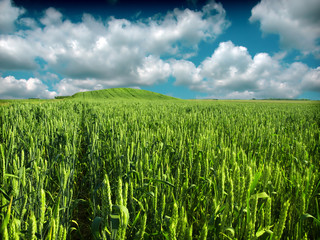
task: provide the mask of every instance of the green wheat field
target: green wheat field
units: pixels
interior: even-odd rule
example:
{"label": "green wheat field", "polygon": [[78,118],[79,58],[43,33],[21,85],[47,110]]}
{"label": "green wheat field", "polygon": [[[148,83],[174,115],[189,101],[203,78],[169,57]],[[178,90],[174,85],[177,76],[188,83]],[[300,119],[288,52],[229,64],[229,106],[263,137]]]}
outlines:
{"label": "green wheat field", "polygon": [[252,100],[243,101],[201,100],[187,101],[145,91],[130,89],[77,93],[70,98],[51,100],[17,100],[0,102],[0,239],[36,239],[56,240],[73,239],[167,239],[171,240],[190,239],[257,239],[261,240],[294,239],[320,239],[320,103],[316,101],[274,101]]}

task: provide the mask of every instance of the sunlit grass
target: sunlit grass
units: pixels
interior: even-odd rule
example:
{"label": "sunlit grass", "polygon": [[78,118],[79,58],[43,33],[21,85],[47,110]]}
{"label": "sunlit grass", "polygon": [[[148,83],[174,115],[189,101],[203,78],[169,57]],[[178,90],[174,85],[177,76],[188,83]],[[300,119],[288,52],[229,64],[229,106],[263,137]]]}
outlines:
{"label": "sunlit grass", "polygon": [[[185,101],[111,100],[65,100],[30,100],[8,101],[0,107],[0,218],[2,239],[88,239],[97,238],[110,239],[112,232],[120,239],[314,239],[318,236],[320,219],[319,203],[320,115],[319,102],[311,101],[296,102],[260,101]],[[111,229],[111,221],[116,221],[120,218],[119,229]]]}

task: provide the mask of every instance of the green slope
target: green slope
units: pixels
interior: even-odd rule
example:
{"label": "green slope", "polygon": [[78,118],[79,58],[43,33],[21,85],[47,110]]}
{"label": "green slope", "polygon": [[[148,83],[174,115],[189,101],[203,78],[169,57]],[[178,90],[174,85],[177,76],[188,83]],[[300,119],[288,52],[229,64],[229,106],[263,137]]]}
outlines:
{"label": "green slope", "polygon": [[81,92],[77,93],[72,96],[73,99],[108,99],[112,100],[121,99],[135,99],[156,100],[177,100],[177,98],[172,97],[157,93],[145,90],[126,88],[113,88],[109,89],[99,90],[93,91]]}

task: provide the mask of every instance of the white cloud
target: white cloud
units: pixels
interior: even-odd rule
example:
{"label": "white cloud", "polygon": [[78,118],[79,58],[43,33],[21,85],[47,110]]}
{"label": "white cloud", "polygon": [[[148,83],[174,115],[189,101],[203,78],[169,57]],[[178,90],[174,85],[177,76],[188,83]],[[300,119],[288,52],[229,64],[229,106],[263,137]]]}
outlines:
{"label": "white cloud", "polygon": [[53,8],[48,8],[45,12],[45,14],[43,18],[41,19],[40,20],[41,23],[47,26],[54,25],[56,26],[61,24],[62,22],[62,14],[60,12]]}
{"label": "white cloud", "polygon": [[195,66],[192,62],[184,60],[171,60],[172,75],[176,78],[175,84],[178,85],[187,85],[192,89],[196,90],[196,88],[201,88],[202,77],[199,75],[200,69]]}
{"label": "white cloud", "polygon": [[170,76],[171,72],[170,64],[165,62],[157,57],[152,56],[148,56],[142,60],[142,64],[135,70],[130,73],[118,74],[114,75],[114,78],[110,79],[84,78],[83,79],[79,78],[66,78],[57,83],[55,87],[59,95],[72,95],[77,92],[80,92],[94,90],[98,90],[107,88],[122,87],[127,87],[138,88],[141,86],[151,85],[165,81]]}
{"label": "white cloud", "polygon": [[26,18],[21,18],[18,20],[18,24],[21,26],[29,28],[34,29],[38,27],[38,24],[35,19],[31,18],[30,18],[24,17]]}
{"label": "white cloud", "polygon": [[149,30],[150,36],[147,41],[147,48],[149,52],[161,54],[165,52],[175,54],[179,51],[179,47],[197,47],[197,44],[202,40],[213,40],[227,28],[229,27],[230,23],[225,19],[226,13],[221,4],[213,1],[203,7],[202,11],[193,11],[188,9],[182,10],[176,9],[172,12],[167,14],[164,18],[159,20],[155,19],[149,19]]}
{"label": "white cloud", "polygon": [[255,92],[246,90],[242,92],[236,91],[234,91],[229,93],[225,96],[222,98],[227,99],[250,99],[254,98],[255,94]]}
{"label": "white cloud", "polygon": [[24,9],[13,6],[11,0],[0,0],[0,33],[8,33],[12,32],[15,28],[15,22],[21,14],[23,14],[25,10]]}
{"label": "white cloud", "polygon": [[75,83],[81,80],[93,79],[103,86],[138,86],[149,85],[164,81],[170,76],[171,70],[169,63],[165,62],[161,57],[179,56],[186,57],[194,55],[200,42],[213,40],[229,26],[229,22],[225,18],[226,13],[221,4],[212,1],[200,11],[194,11],[187,9],[182,10],[176,9],[162,17],[156,16],[151,18],[135,21],[131,21],[124,19],[109,18],[106,22],[94,19],[91,15],[84,14],[81,22],[74,23],[67,19],[56,9],[50,8],[45,11],[43,17],[39,20],[42,25],[37,24],[38,21],[27,18],[20,19],[19,23],[30,29],[19,31],[12,35],[0,35],[0,70],[24,70],[35,69],[37,65],[35,59],[39,58],[45,61],[45,67],[67,79],[68,84]]}
{"label": "white cloud", "polygon": [[167,80],[171,73],[171,69],[169,63],[165,63],[164,61],[159,58],[158,58],[151,55],[147,57],[146,57],[143,62],[141,67],[138,67],[137,72],[138,73],[136,85],[152,85],[159,82],[163,82]]}
{"label": "white cloud", "polygon": [[93,79],[80,80],[72,79],[63,79],[56,85],[56,89],[59,94],[60,95],[65,96],[69,96],[75,94],[75,93],[80,92],[92,90],[94,89],[94,87],[98,85],[97,80]]}
{"label": "white cloud", "polygon": [[28,80],[24,79],[17,79],[13,76],[9,76],[4,78],[0,76],[0,84],[1,86],[0,91],[0,95],[2,99],[13,98],[53,98],[56,94],[57,93],[53,91],[49,91],[47,86],[42,83],[39,79],[35,78],[29,78]]}
{"label": "white cloud", "polygon": [[253,8],[251,12],[252,14],[250,18],[251,22],[259,21],[261,30],[265,33],[270,33],[279,34],[281,43],[283,47],[289,49],[293,48],[299,50],[305,54],[312,53],[320,57],[320,46],[318,41],[320,37],[320,0],[303,0],[305,1],[297,0],[263,0]]}
{"label": "white cloud", "polygon": [[27,40],[18,36],[12,35],[0,35],[0,70],[17,70],[24,69],[28,70],[36,68],[36,64],[34,60],[36,53],[33,48]]}
{"label": "white cloud", "polygon": [[315,68],[317,69],[312,69],[312,70],[307,72],[303,78],[302,83],[302,89],[306,91],[315,91],[320,92],[320,67]]}
{"label": "white cloud", "polygon": [[232,42],[228,42],[222,42],[219,46],[215,51],[212,57],[208,57],[207,59],[202,62],[202,75],[207,78],[221,79],[224,78],[237,75],[238,76],[246,71],[248,67],[248,63],[252,60],[246,48],[241,46],[234,46]]}
{"label": "white cloud", "polygon": [[[162,17],[156,17],[135,21],[111,18],[105,21],[95,19],[90,15],[84,14],[80,22],[75,23],[67,19],[56,9],[48,8],[41,19],[19,18],[21,11],[14,15],[7,26],[12,30],[15,22],[25,27],[13,34],[0,34],[0,70],[35,70],[42,68],[39,72],[48,71],[48,75],[35,73],[36,78],[24,79],[16,79],[12,77],[0,78],[2,84],[4,88],[0,90],[0,97],[52,97],[56,94],[63,95],[71,95],[77,92],[114,87],[136,87],[147,86],[164,82],[172,75],[176,80],[174,84],[187,86],[192,90],[206,93],[215,98],[235,98],[296,97],[303,91],[319,91],[319,68],[311,69],[302,63],[284,64],[282,62],[285,52],[272,57],[266,53],[259,53],[252,57],[244,46],[235,46],[231,41],[221,43],[211,56],[205,59],[197,66],[185,59],[197,53],[199,42],[215,40],[230,24],[225,18],[225,11],[221,5],[212,1],[199,11],[176,9]],[[318,18],[293,11],[282,16],[299,16],[299,26],[305,22],[316,22]],[[263,20],[264,7],[259,10],[258,4],[251,20]],[[56,92],[49,91],[44,82],[51,82]],[[3,1],[10,7],[17,10],[9,1]],[[269,26],[272,31],[274,25],[266,25],[260,24],[264,26]],[[278,16],[275,9],[269,11]],[[302,51],[313,51],[306,48]],[[263,0],[261,4],[270,2]],[[287,20],[288,25],[292,19]],[[36,63],[43,62],[41,66]]]}
{"label": "white cloud", "polygon": [[257,98],[294,98],[300,95],[304,91],[320,91],[320,68],[315,69],[311,69],[305,64],[298,62],[290,64],[282,64],[277,57],[273,58],[266,53],[259,53],[252,57],[244,46],[235,46],[231,41],[221,43],[211,56],[203,61],[197,68],[190,62],[185,60],[173,61],[172,66],[172,73],[176,80],[176,84],[188,86],[191,89],[206,93],[212,98],[237,98],[244,99],[256,97]]}
{"label": "white cloud", "polygon": [[[139,68],[140,74],[146,57],[151,55],[155,57],[182,53],[186,56],[191,56],[197,49],[197,44],[201,41],[215,39],[224,29],[228,27],[228,23],[225,19],[225,12],[221,5],[211,2],[200,11],[193,11],[188,9],[182,10],[176,9],[172,12],[168,12],[163,18],[155,17],[135,22],[124,19],[111,18],[105,23],[85,13],[81,22],[74,23],[67,19],[65,20],[60,12],[52,8],[47,9],[40,21],[44,25],[40,28],[35,22],[28,18],[19,20],[21,24],[32,28],[28,30],[22,30],[11,36],[1,35],[0,40],[0,51],[3,59],[0,59],[0,70],[17,69],[27,69],[34,68],[36,64],[34,60],[37,57],[44,59],[50,67],[60,74],[68,78],[81,79],[94,78],[107,81],[112,81],[117,78],[129,80],[127,84],[131,84],[130,79],[137,74]],[[142,83],[149,85],[144,78]],[[120,81],[119,85],[124,84]]]}

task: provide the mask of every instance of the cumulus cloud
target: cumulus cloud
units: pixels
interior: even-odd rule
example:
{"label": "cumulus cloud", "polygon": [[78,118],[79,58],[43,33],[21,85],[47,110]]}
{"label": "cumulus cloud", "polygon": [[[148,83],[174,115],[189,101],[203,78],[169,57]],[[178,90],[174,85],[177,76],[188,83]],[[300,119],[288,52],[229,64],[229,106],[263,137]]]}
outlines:
{"label": "cumulus cloud", "polygon": [[262,32],[267,33],[279,34],[281,43],[284,48],[290,49],[292,48],[300,50],[304,54],[312,53],[319,57],[320,57],[320,47],[319,43],[320,35],[320,2],[317,0],[307,0],[303,1],[299,0],[263,0],[252,9],[250,20],[252,22],[259,21]]}
{"label": "cumulus cloud", "polygon": [[[83,15],[82,22],[74,23],[67,19],[58,11],[52,8],[47,9],[40,21],[44,26],[21,31],[13,36],[1,36],[0,52],[10,60],[5,63],[0,61],[0,69],[28,69],[35,65],[34,58],[39,57],[45,60],[51,68],[68,78],[80,79],[93,78],[111,80],[120,75],[125,75],[129,78],[137,72],[138,68],[142,67],[145,57],[150,55],[158,57],[165,55],[172,55],[188,51],[192,53],[197,50],[197,45],[200,41],[213,40],[229,26],[225,16],[225,11],[220,3],[211,2],[200,11],[193,11],[188,9],[182,10],[176,9],[162,17],[155,17],[138,21],[110,18],[106,23],[95,19],[87,14]],[[24,19],[24,24],[35,26],[30,19]],[[24,56],[23,60],[13,57],[15,56]]]}
{"label": "cumulus cloud", "polygon": [[[235,46],[231,41],[221,43],[211,56],[205,59],[197,66],[187,59],[196,53],[200,41],[214,41],[230,24],[225,18],[226,13],[221,4],[212,1],[198,11],[187,9],[182,10],[176,9],[163,16],[155,16],[150,18],[133,21],[111,17],[105,21],[95,19],[90,15],[84,14],[81,21],[75,23],[69,20],[54,8],[48,8],[40,19],[19,18],[23,11],[14,7],[10,1],[5,0],[0,3],[6,3],[7,9],[15,9],[16,13],[12,15],[8,29],[13,29],[14,22],[24,27],[14,33],[0,35],[0,70],[30,70],[42,72],[47,71],[48,75],[35,73],[36,78],[24,79],[16,79],[11,76],[0,79],[1,85],[5,87],[0,90],[1,98],[12,97],[52,97],[56,95],[71,95],[77,92],[115,87],[135,87],[148,86],[165,82],[170,76],[175,78],[175,85],[184,85],[195,91],[203,92],[216,98],[235,98],[296,97],[304,91],[319,91],[319,68],[311,69],[303,63],[284,64],[282,60],[284,53],[272,57],[266,53],[259,53],[252,57],[244,46]],[[315,22],[318,18],[291,11],[290,15],[307,22]],[[261,20],[256,16],[264,16],[257,4],[250,21]],[[56,91],[49,91],[45,83],[50,83]],[[306,48],[302,51],[313,51]],[[264,0],[260,4],[269,2]]]}
{"label": "cumulus cloud", "polygon": [[320,67],[315,68],[317,69],[312,69],[312,70],[307,72],[304,76],[302,82],[302,86],[303,90],[308,91],[315,91],[320,92]]}
{"label": "cumulus cloud", "polygon": [[[174,9],[163,16],[158,15],[150,18],[133,21],[111,17],[106,21],[98,20],[87,14],[83,14],[82,21],[75,23],[64,17],[61,12],[53,8],[48,8],[40,19],[22,18],[17,21],[24,29],[10,35],[0,35],[0,70],[33,70],[40,67],[35,59],[41,59],[45,68],[49,69],[63,77],[62,81],[56,85],[58,93],[64,93],[107,87],[146,86],[166,81],[171,73],[171,64],[161,58],[175,56],[185,57],[194,55],[200,42],[214,40],[229,26],[229,22],[225,19],[226,14],[221,4],[212,1],[206,5],[199,11]],[[15,9],[10,1],[5,1],[8,6]],[[12,24],[16,21],[19,14],[11,19]]]}
{"label": "cumulus cloud", "polygon": [[65,78],[60,81],[56,84],[56,89],[59,95],[71,95],[77,92],[89,91],[92,90],[98,90],[107,88],[122,87],[126,87],[139,88],[139,86],[147,86],[159,83],[166,81],[171,74],[171,69],[170,64],[164,61],[157,57],[151,55],[142,59],[142,64],[136,69],[130,73],[115,74],[113,78],[108,79],[90,78]]}
{"label": "cumulus cloud", "polygon": [[24,79],[17,79],[13,76],[9,76],[4,78],[0,76],[0,84],[1,86],[0,91],[0,95],[2,99],[18,98],[53,98],[56,94],[57,93],[53,91],[49,91],[47,86],[46,85],[42,83],[42,81],[36,78],[29,78],[28,80]]}
{"label": "cumulus cloud", "polygon": [[22,18],[21,18],[17,21],[18,25],[22,26],[22,27],[34,29],[38,27],[38,24],[35,19],[26,17]]}
{"label": "cumulus cloud", "polygon": [[185,60],[171,60],[171,64],[172,74],[175,78],[175,84],[178,85],[185,85],[189,86],[189,87],[194,90],[203,88],[202,87],[202,78],[199,73],[201,68],[197,68],[192,62]]}
{"label": "cumulus cloud", "polygon": [[234,46],[232,42],[222,42],[212,56],[203,61],[202,66],[202,75],[207,78],[218,79],[222,79],[240,75],[246,71],[248,67],[248,63],[251,59],[248,53],[246,48],[241,46]]}
{"label": "cumulus cloud", "polygon": [[25,39],[18,36],[12,35],[4,35],[0,37],[0,70],[29,70],[37,68],[34,59],[36,55],[32,45]]}
{"label": "cumulus cloud", "polygon": [[167,80],[171,73],[171,70],[170,65],[159,58],[158,58],[151,55],[147,57],[146,57],[143,62],[141,67],[138,67],[137,71],[138,75],[136,84],[139,85],[152,85],[159,82],[163,82]]}
{"label": "cumulus cloud", "polygon": [[13,6],[11,0],[0,0],[0,33],[9,33],[15,30],[15,22],[21,14],[22,14],[26,11],[24,9]]}
{"label": "cumulus cloud", "polygon": [[148,23],[150,27],[150,35],[147,41],[147,50],[154,53],[161,53],[166,52],[175,54],[179,51],[179,47],[195,47],[202,40],[213,40],[225,30],[231,23],[225,19],[226,13],[221,4],[213,1],[203,7],[201,11],[194,11],[187,9],[182,10],[176,9],[172,12],[170,12],[162,19],[150,19]]}
{"label": "cumulus cloud", "polygon": [[41,19],[40,20],[41,23],[47,26],[54,25],[60,25],[62,22],[62,14],[60,12],[53,8],[48,8],[45,12],[45,14],[43,18]]}
{"label": "cumulus cloud", "polygon": [[66,78],[59,81],[60,82],[56,85],[56,89],[59,94],[60,95],[65,96],[69,96],[74,94],[78,92],[80,92],[92,90],[98,90],[103,89],[96,86],[100,86],[97,80],[95,79],[83,79],[79,80],[75,79]]}
{"label": "cumulus cloud", "polygon": [[209,97],[218,98],[242,98],[246,99],[255,97],[258,98],[294,98],[300,95],[304,91],[319,91],[320,76],[319,69],[311,69],[306,65],[299,62],[295,62],[291,64],[282,64],[278,58],[274,58],[266,53],[259,53],[252,57],[244,46],[236,46],[230,41],[220,43],[219,47],[215,50],[211,57],[206,58],[197,68],[190,62],[185,60],[173,61],[172,68],[172,73],[176,80],[176,84],[188,86],[191,89],[207,93]]}

